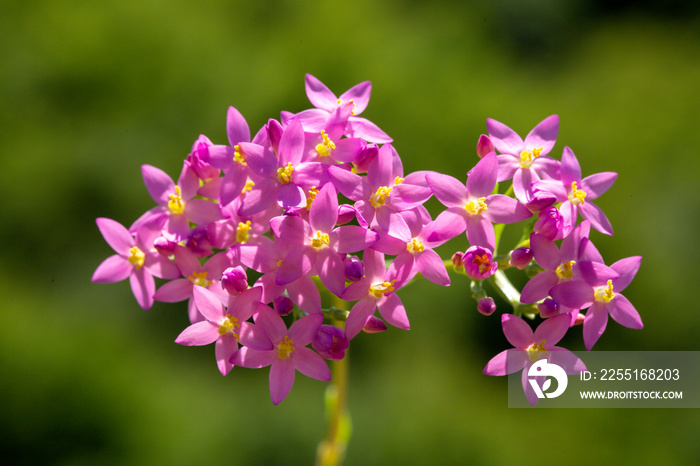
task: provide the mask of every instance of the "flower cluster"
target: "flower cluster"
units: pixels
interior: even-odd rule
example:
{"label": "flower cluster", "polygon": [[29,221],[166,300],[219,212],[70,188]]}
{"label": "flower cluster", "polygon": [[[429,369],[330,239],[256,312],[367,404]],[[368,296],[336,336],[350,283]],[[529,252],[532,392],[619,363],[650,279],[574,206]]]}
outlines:
{"label": "flower cluster", "polygon": [[[490,316],[497,307],[482,285],[486,280],[512,304],[514,314],[503,315],[503,328],[510,342],[532,355],[530,364],[547,353],[571,326],[582,322],[585,345],[589,350],[604,331],[608,315],[626,327],[641,328],[640,316],[621,293],[638,270],[641,258],[631,257],[607,266],[589,238],[590,227],[609,235],[613,230],[603,212],[592,201],[613,185],[616,173],[600,173],[584,178],[572,150],[565,148],[560,162],[549,156],[558,133],[558,116],[549,116],[523,140],[504,124],[487,119],[488,135],[482,135],[477,144],[478,163],[469,171],[465,182],[430,170],[404,174],[401,159],[388,135],[361,114],[369,103],[371,83],[361,82],[338,97],[314,76],[306,75],[306,92],[313,108],[296,113],[282,112],[279,120],[271,119],[252,137],[247,121],[233,106],[227,116],[228,144],[215,144],[203,135],[196,140],[176,182],[160,169],[145,164],[141,169],[146,188],[157,205],[137,219],[128,229],[112,219],[98,218],[98,229],[116,253],[99,265],[92,278],[96,282],[115,282],[128,278],[137,301],[144,310],[158,302],[188,301],[189,324],[175,340],[181,345],[214,345],[217,365],[224,376],[235,366],[254,368],[270,366],[270,392],[273,403],[282,402],[292,387],[296,371],[322,381],[332,378],[326,360],[342,360],[351,340],[361,332],[376,333],[392,326],[408,330],[410,322],[398,292],[418,275],[444,287],[450,285],[449,268],[470,278],[478,311]],[[527,235],[505,256],[496,255],[503,225],[522,222]],[[434,249],[466,232],[468,247],[444,261]],[[511,267],[535,273],[520,294],[513,288],[502,270]],[[496,376],[507,373],[504,351],[488,363],[484,372]],[[446,207],[434,220],[423,204],[433,196]],[[533,333],[519,315],[548,319]],[[501,195],[499,185],[512,179],[511,187]],[[167,280],[156,289],[155,277]]]}

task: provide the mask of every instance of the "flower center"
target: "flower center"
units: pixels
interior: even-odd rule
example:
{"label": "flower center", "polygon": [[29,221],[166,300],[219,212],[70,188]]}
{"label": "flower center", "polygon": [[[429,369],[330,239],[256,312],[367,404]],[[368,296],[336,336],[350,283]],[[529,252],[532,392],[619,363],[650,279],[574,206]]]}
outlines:
{"label": "flower center", "polygon": [[234,156],[233,160],[245,166],[247,165],[247,163],[240,151],[240,146],[235,144],[234,149]]}
{"label": "flower center", "polygon": [[329,235],[321,232],[317,230],[315,236],[311,240],[311,244],[314,248],[319,249],[323,247],[328,246],[330,242]]}
{"label": "flower center", "polygon": [[380,284],[375,284],[371,285],[369,291],[371,295],[378,299],[382,297],[386,294],[394,291],[394,285],[397,279],[395,279],[390,282],[386,281]]}
{"label": "flower center", "polygon": [[528,356],[530,361],[534,362],[540,359],[543,355],[548,356],[548,351],[544,348],[545,340],[543,340],[538,344],[534,343],[527,348]]}
{"label": "flower center", "polygon": [[208,273],[205,271],[200,272],[194,272],[188,277],[194,284],[198,286],[205,287],[209,286],[214,283],[212,280],[208,280],[207,277]]}
{"label": "flower center", "polygon": [[487,206],[485,202],[485,197],[482,197],[478,199],[471,199],[466,203],[464,207],[470,214],[475,215],[481,214],[483,211],[487,210]]}
{"label": "flower center", "polygon": [[492,268],[492,264],[487,254],[484,253],[480,255],[475,254],[474,259],[473,258],[472,263],[478,266],[479,270],[479,274],[483,275]]}
{"label": "flower center", "polygon": [[607,280],[607,286],[603,287],[600,287],[595,290],[595,299],[598,301],[602,301],[608,303],[614,298],[615,294],[613,291],[613,287],[612,280]]}
{"label": "flower center", "polygon": [[277,169],[278,176],[278,180],[283,184],[289,183],[291,180],[292,172],[294,171],[294,167],[292,165],[290,161],[286,167],[281,167]]}
{"label": "flower center", "polygon": [[307,210],[310,210],[312,203],[319,191],[316,187],[317,186],[313,186],[308,190],[308,194],[307,198],[306,205]]}
{"label": "flower center", "polygon": [[292,340],[287,336],[285,336],[282,342],[276,345],[278,351],[278,355],[279,359],[284,359],[288,358],[294,349],[294,345]]}
{"label": "flower center", "polygon": [[252,229],[251,222],[249,220],[244,223],[240,221],[236,229],[237,230],[236,237],[236,241],[239,243],[244,243],[248,241],[249,235],[248,231]]}
{"label": "flower center", "polygon": [[568,198],[571,203],[575,205],[582,205],[585,203],[585,199],[587,194],[586,192],[582,190],[577,188],[577,182],[572,182],[571,191],[568,195]]}
{"label": "flower center", "polygon": [[520,164],[522,168],[529,168],[534,160],[541,155],[542,147],[537,148],[533,148],[532,151],[522,151],[520,155]]}
{"label": "flower center", "polygon": [[135,246],[129,249],[130,255],[128,258],[128,262],[135,266],[136,270],[139,270],[144,264],[145,258],[145,254],[137,247]]}
{"label": "flower center", "polygon": [[572,268],[576,262],[572,260],[567,262],[566,262],[557,267],[556,273],[560,278],[565,279],[571,279],[573,276]]}
{"label": "flower center", "polygon": [[370,196],[370,202],[372,206],[376,208],[383,205],[386,201],[392,191],[393,187],[381,186],[376,192]]}
{"label": "flower center", "polygon": [[233,317],[229,314],[227,314],[225,319],[223,323],[219,327],[218,332],[221,336],[229,333],[233,334],[237,341],[239,337],[235,329],[240,327],[237,317]]}
{"label": "flower center", "polygon": [[330,139],[324,130],[321,131],[322,143],[317,144],[315,148],[320,157],[326,157],[330,155],[332,150],[336,148],[336,145]]}
{"label": "flower center", "polygon": [[168,195],[170,199],[168,202],[168,206],[173,214],[181,214],[184,212],[185,206],[184,202],[181,197],[181,190],[179,186],[175,186],[176,193]]}
{"label": "flower center", "polygon": [[411,241],[407,243],[407,250],[410,252],[415,253],[424,251],[424,247],[421,241],[415,238],[414,237]]}

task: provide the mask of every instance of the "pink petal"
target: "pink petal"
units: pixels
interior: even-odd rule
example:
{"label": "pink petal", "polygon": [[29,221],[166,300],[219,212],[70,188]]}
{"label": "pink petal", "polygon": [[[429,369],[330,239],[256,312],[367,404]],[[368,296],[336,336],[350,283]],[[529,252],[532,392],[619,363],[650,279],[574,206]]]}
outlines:
{"label": "pink petal", "polygon": [[559,126],[559,119],[557,115],[551,115],[538,124],[526,137],[524,143],[524,147],[529,150],[536,148],[542,148],[541,154],[544,155],[548,154],[554,146],[557,137]]}
{"label": "pink petal", "polygon": [[290,162],[294,167],[301,161],[304,149],[304,135],[303,128],[300,121],[294,118],[285,129],[279,144],[278,151],[279,165],[285,167]]}
{"label": "pink petal", "polygon": [[139,305],[145,310],[147,310],[151,308],[153,304],[155,289],[155,282],[152,275],[143,269],[133,271],[129,278],[132,291]]}
{"label": "pink petal", "polygon": [[488,118],[486,124],[489,136],[497,150],[502,153],[519,156],[523,148],[523,141],[520,136],[507,126],[498,121]]}
{"label": "pink petal", "polygon": [[437,242],[449,240],[463,233],[467,227],[467,221],[468,215],[463,207],[451,207],[439,214],[433,223],[432,228],[432,232],[425,238],[430,242]]}
{"label": "pink petal", "polygon": [[483,370],[484,375],[497,376],[501,376],[510,374],[522,370],[526,365],[528,360],[527,353],[524,351],[508,349],[501,352],[492,358],[486,365]]}
{"label": "pink petal", "polygon": [[643,328],[643,324],[638,312],[627,298],[620,294],[616,294],[614,298],[606,305],[607,310],[610,316],[618,323],[626,327],[634,329],[639,329]]}
{"label": "pink petal", "polygon": [[621,292],[629,285],[635,276],[641,264],[642,256],[633,256],[617,261],[609,267],[619,274],[619,278],[613,281],[613,288],[615,292]]}
{"label": "pink petal", "polygon": [[271,398],[274,405],[278,404],[285,399],[293,386],[295,375],[295,371],[293,363],[291,359],[277,360],[271,365],[269,377],[269,383]]}
{"label": "pink petal", "polygon": [[207,321],[202,321],[191,325],[182,331],[176,339],[175,343],[186,346],[201,346],[210,344],[217,340],[220,336],[218,330],[220,325]]}
{"label": "pink petal", "polygon": [[617,173],[613,172],[604,172],[591,175],[583,179],[578,187],[587,193],[586,200],[592,200],[597,198],[604,194],[614,183],[617,177]]}
{"label": "pink petal", "polygon": [[503,223],[508,224],[517,222],[531,217],[532,214],[526,207],[516,200],[507,196],[499,194],[494,194],[486,198],[487,210],[482,213],[484,217],[495,223]]}
{"label": "pink petal", "polygon": [[238,333],[241,344],[249,348],[262,351],[270,351],[274,349],[274,346],[270,340],[264,332],[257,329],[255,325],[248,322],[241,322],[240,330]]}
{"label": "pink petal", "polygon": [[255,184],[252,190],[247,193],[238,211],[238,215],[244,217],[249,217],[264,210],[274,203],[277,197],[277,191],[279,187],[279,183],[273,179],[266,179]]}
{"label": "pink petal", "polygon": [[338,166],[330,166],[328,169],[328,174],[338,191],[348,198],[355,201],[363,199],[369,199],[371,194],[369,186],[366,180],[358,175]]}
{"label": "pink petal", "polygon": [[316,231],[320,231],[326,233],[330,233],[336,225],[338,214],[338,202],[336,189],[332,183],[327,183],[316,195],[311,206],[309,213],[309,222],[312,228]]}
{"label": "pink petal", "polygon": [[583,324],[583,336],[586,349],[590,351],[594,345],[603,333],[606,327],[608,318],[608,314],[607,312],[600,303],[595,303],[587,312]]}
{"label": "pink petal", "polygon": [[534,335],[532,330],[528,324],[522,319],[512,314],[502,314],[502,326],[505,337],[516,349],[525,350],[534,343]]}
{"label": "pink petal", "polygon": [[530,235],[530,246],[533,252],[536,263],[543,268],[550,271],[555,271],[561,263],[560,254],[559,250],[554,242],[539,234],[535,233]]}
{"label": "pink petal", "polygon": [[225,206],[232,202],[241,195],[242,191],[246,184],[248,176],[247,171],[241,164],[236,163],[225,174],[221,183],[218,197],[222,206]]}
{"label": "pink petal", "polygon": [[561,179],[565,187],[569,188],[573,182],[579,183],[581,180],[581,171],[580,166],[572,150],[568,146],[564,148],[561,163]]}
{"label": "pink petal", "polygon": [[545,348],[549,348],[557,344],[566,333],[570,327],[570,316],[566,314],[562,314],[546,319],[537,327],[534,333],[534,342],[540,343],[541,341],[545,340],[546,344]]}
{"label": "pink petal", "polygon": [[193,199],[186,202],[185,215],[188,220],[196,224],[206,225],[207,224],[222,218],[219,204],[208,200],[200,199]]}
{"label": "pink petal", "polygon": [[375,232],[356,225],[347,225],[336,228],[331,234],[331,243],[337,252],[342,253],[350,253],[363,250],[375,244],[379,236]]}
{"label": "pink petal", "polygon": [[154,299],[161,302],[178,302],[189,298],[192,296],[193,284],[189,279],[177,279],[164,284],[157,290],[154,296]]}
{"label": "pink petal", "polygon": [[345,102],[353,100],[354,106],[354,112],[357,116],[366,109],[370,98],[371,90],[371,81],[364,81],[354,86],[340,96],[339,100]]}
{"label": "pink petal", "polygon": [[320,313],[306,315],[293,323],[289,329],[288,336],[294,343],[295,347],[302,347],[310,344],[318,332],[323,322],[324,316]]}
{"label": "pink petal", "polygon": [[613,229],[608,219],[599,207],[590,202],[586,202],[579,207],[582,217],[590,222],[592,227],[603,234],[613,235]]}
{"label": "pink petal", "polygon": [[469,173],[466,184],[467,191],[471,197],[479,198],[489,196],[493,191],[497,181],[498,171],[498,161],[495,152],[492,152],[482,158]]}
{"label": "pink petal", "polygon": [[170,194],[175,194],[175,185],[172,179],[163,171],[155,167],[148,165],[142,165],[142,176],[147,189],[150,195],[155,202],[159,204],[167,204]]}
{"label": "pink petal", "polygon": [[406,311],[400,299],[396,293],[393,293],[386,295],[377,302],[377,307],[381,316],[389,323],[395,327],[408,330],[410,326]]}
{"label": "pink petal", "polygon": [[215,355],[218,367],[223,376],[227,375],[233,367],[233,365],[230,361],[238,350],[238,343],[233,335],[222,335],[216,342],[215,347]]}
{"label": "pink petal", "polygon": [[193,286],[191,290],[191,295],[193,296],[195,304],[200,313],[208,320],[219,324],[224,321],[225,311],[222,301],[213,293],[204,287],[198,286]]}
{"label": "pink petal", "polygon": [[303,275],[301,278],[286,285],[287,292],[291,300],[301,309],[309,313],[319,313],[322,311],[321,304],[321,297],[318,288],[312,278]]}
{"label": "pink petal", "polygon": [[437,253],[431,249],[425,249],[425,250],[417,254],[416,260],[418,269],[427,279],[439,285],[446,286],[450,286],[450,280],[443,261]]}
{"label": "pink petal", "polygon": [[232,106],[230,106],[227,113],[227,133],[230,146],[234,146],[242,142],[250,142],[250,132],[249,127],[245,119],[237,109]]}
{"label": "pink petal", "polygon": [[319,250],[316,262],[316,266],[320,280],[333,294],[340,297],[343,293],[345,286],[345,271],[343,262],[336,252],[327,247]]}
{"label": "pink petal", "polygon": [[547,297],[551,288],[558,284],[559,278],[555,272],[551,271],[545,271],[539,273],[530,279],[523,288],[521,294],[520,301],[524,303],[534,303]]}
{"label": "pink petal", "polygon": [[285,209],[298,209],[306,206],[307,199],[304,190],[299,186],[290,182],[291,183],[282,184],[278,190],[277,203]]}
{"label": "pink petal", "polygon": [[277,271],[276,282],[279,285],[285,285],[294,281],[308,273],[316,262],[316,250],[310,246],[299,246],[291,251],[285,258]]}
{"label": "pink petal", "polygon": [[124,255],[128,255],[130,248],[135,245],[135,240],[131,233],[121,224],[111,219],[105,218],[98,218],[96,221],[98,228],[105,240],[115,252]]}
{"label": "pink petal", "polygon": [[270,365],[279,359],[276,350],[266,351],[260,351],[245,347],[241,347],[232,358],[231,362],[238,366],[255,369]]}
{"label": "pink petal", "polygon": [[430,173],[426,175],[426,179],[435,196],[441,203],[447,207],[455,207],[464,208],[469,196],[467,188],[462,182],[451,176],[438,173]]}
{"label": "pink petal", "polygon": [[98,283],[111,283],[121,281],[129,277],[134,270],[134,266],[124,257],[119,255],[113,255],[104,260],[95,271],[92,277],[92,281]]}
{"label": "pink petal", "polygon": [[481,215],[468,215],[466,228],[466,232],[470,245],[475,246],[483,246],[493,251],[495,244],[495,233],[492,223],[488,219]]}
{"label": "pink petal", "polygon": [[318,380],[327,381],[331,381],[331,373],[326,362],[319,355],[309,348],[303,347],[296,347],[291,356],[296,370],[307,376]]}
{"label": "pink petal", "polygon": [[555,301],[564,306],[570,307],[574,309],[582,309],[591,305],[595,300],[594,290],[592,286],[582,281],[576,280],[571,280],[559,284],[555,286],[550,290],[550,294]]}
{"label": "pink petal", "polygon": [[499,182],[508,180],[514,177],[517,170],[521,168],[519,159],[514,156],[510,154],[502,154],[498,156],[499,168],[497,181]]}
{"label": "pink petal", "polygon": [[389,136],[375,124],[369,120],[361,117],[351,116],[348,122],[349,127],[348,136],[360,138],[370,143],[383,144],[391,143],[394,140]]}
{"label": "pink petal", "polygon": [[337,97],[319,80],[308,73],[305,78],[305,87],[307,96],[310,102],[317,108],[330,112],[334,110],[337,105]]}
{"label": "pink petal", "polygon": [[376,308],[376,300],[368,297],[360,300],[352,307],[346,321],[345,332],[349,341],[353,338],[361,331],[365,324]]}

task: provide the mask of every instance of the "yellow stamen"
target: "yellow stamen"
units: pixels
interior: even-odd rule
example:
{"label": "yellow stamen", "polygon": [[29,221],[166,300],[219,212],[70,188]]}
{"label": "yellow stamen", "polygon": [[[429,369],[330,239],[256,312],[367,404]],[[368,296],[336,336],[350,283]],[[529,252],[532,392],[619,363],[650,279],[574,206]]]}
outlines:
{"label": "yellow stamen", "polygon": [[225,321],[219,326],[218,332],[220,335],[224,335],[227,333],[232,333],[237,341],[239,339],[238,335],[235,330],[235,329],[240,327],[240,325],[237,318],[233,317],[227,313]]}
{"label": "yellow stamen", "polygon": [[284,167],[278,168],[278,180],[283,184],[289,183],[291,180],[292,172],[294,171],[294,167],[292,166],[291,162],[289,162],[286,167]]}
{"label": "yellow stamen", "polygon": [[181,197],[181,190],[179,186],[175,186],[176,193],[168,195],[170,199],[168,202],[168,206],[172,213],[177,214],[181,214],[184,212],[185,206],[184,202]]}
{"label": "yellow stamen", "polygon": [[401,184],[404,180],[404,178],[397,176],[396,178],[395,176],[394,184],[396,185]]}
{"label": "yellow stamen", "polygon": [[292,340],[287,336],[285,336],[282,342],[277,345],[278,352],[278,356],[280,359],[284,359],[288,358],[294,349],[294,345]]}
{"label": "yellow stamen", "polygon": [[[355,111],[356,105],[353,98],[349,102],[353,103],[352,104],[352,106],[351,115],[354,116],[356,115]],[[340,99],[338,99],[337,102],[338,105],[342,104],[344,102]]]}
{"label": "yellow stamen", "polygon": [[548,353],[544,346],[546,342],[545,340],[541,340],[543,341],[539,344],[534,343],[527,348],[528,356],[531,361],[534,362],[538,360],[542,357],[542,352],[548,358]]}
{"label": "yellow stamen", "polygon": [[372,206],[376,208],[384,204],[389,196],[393,188],[392,187],[382,186],[375,193],[370,196],[370,202]]}
{"label": "yellow stamen", "polygon": [[424,251],[424,246],[421,241],[415,238],[414,237],[411,241],[407,243],[407,250],[410,252],[415,253]]}
{"label": "yellow stamen", "polygon": [[321,232],[320,231],[316,231],[315,237],[312,237],[311,244],[314,248],[319,249],[326,246],[330,243],[329,235]]}
{"label": "yellow stamen", "polygon": [[556,273],[560,278],[567,279],[571,279],[573,276],[572,268],[576,262],[572,260],[567,262],[566,262],[557,267]]}
{"label": "yellow stamen", "polygon": [[317,186],[312,186],[308,193],[306,207],[308,211],[311,207],[312,203],[319,191],[316,187]]}
{"label": "yellow stamen", "polygon": [[386,281],[380,284],[375,284],[371,285],[369,291],[371,295],[378,299],[383,297],[387,293],[394,291],[394,285],[397,279],[395,279],[390,282]]}
{"label": "yellow stamen", "polygon": [[248,231],[252,229],[251,221],[247,221],[244,223],[240,221],[237,227],[236,240],[239,243],[245,243],[249,240],[249,235]]}
{"label": "yellow stamen", "polygon": [[479,273],[483,275],[492,268],[492,263],[489,259],[487,254],[483,253],[482,255],[475,255],[472,263],[479,267]]}
{"label": "yellow stamen", "polygon": [[315,148],[320,157],[325,157],[330,155],[332,150],[336,148],[336,146],[333,141],[332,142],[326,133],[324,129],[321,132],[321,136],[323,140],[322,143],[317,144]]}
{"label": "yellow stamen", "polygon": [[520,164],[522,168],[529,168],[534,160],[541,155],[543,148],[539,147],[540,148],[533,148],[532,151],[522,151],[520,155]]}
{"label": "yellow stamen", "polygon": [[570,202],[575,205],[584,205],[587,194],[586,192],[582,190],[577,188],[577,182],[572,182],[571,191],[568,196]]}
{"label": "yellow stamen", "polygon": [[247,181],[244,187],[241,192],[243,193],[251,191],[255,184],[252,180],[248,180],[250,181]]}
{"label": "yellow stamen", "polygon": [[595,290],[595,299],[598,301],[603,301],[606,303],[608,303],[614,298],[615,294],[613,291],[613,287],[612,280],[607,280],[607,286],[603,287],[600,287]]}
{"label": "yellow stamen", "polygon": [[240,151],[240,146],[235,144],[234,149],[234,156],[233,160],[245,166],[247,165],[247,163]]}
{"label": "yellow stamen", "polygon": [[188,277],[195,285],[205,287],[209,286],[213,284],[213,280],[208,280],[207,277],[208,273],[205,271],[200,272],[194,272]]}
{"label": "yellow stamen", "polygon": [[134,246],[129,251],[131,255],[128,258],[128,262],[135,266],[136,270],[139,270],[144,264],[145,259],[145,255],[138,247]]}
{"label": "yellow stamen", "polygon": [[466,203],[464,207],[470,214],[474,215],[478,215],[487,210],[487,206],[485,202],[485,197],[482,197],[476,200],[471,199]]}

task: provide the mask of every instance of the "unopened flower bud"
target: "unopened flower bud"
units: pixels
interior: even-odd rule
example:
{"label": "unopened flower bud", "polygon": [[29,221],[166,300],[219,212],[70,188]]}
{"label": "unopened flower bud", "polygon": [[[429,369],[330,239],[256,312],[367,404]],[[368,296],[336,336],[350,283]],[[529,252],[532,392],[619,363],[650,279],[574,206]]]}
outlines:
{"label": "unopened flower bud", "polygon": [[209,165],[210,157],[209,148],[212,144],[210,140],[204,135],[200,135],[193,145],[192,150],[186,159],[186,162],[194,173],[202,180],[206,180],[219,177],[220,170]]}
{"label": "unopened flower bud", "polygon": [[316,336],[312,342],[312,346],[323,358],[334,360],[340,360],[344,358],[345,352],[349,345],[347,338],[342,329],[333,325],[322,325]]}
{"label": "unopened flower bud", "polygon": [[278,148],[284,129],[278,121],[273,119],[269,119],[266,126],[270,143],[273,149],[277,154]]}
{"label": "unopened flower bud", "polygon": [[534,231],[551,240],[554,241],[562,238],[563,233],[564,221],[561,214],[557,208],[551,206],[545,208],[538,213],[538,218],[533,227]]}
{"label": "unopened flower bud", "polygon": [[497,262],[493,261],[492,253],[489,249],[479,246],[472,246],[466,250],[462,257],[462,262],[463,262],[466,275],[475,280],[482,280],[489,277],[495,273],[497,269]]}
{"label": "unopened flower bud", "polygon": [[207,226],[200,225],[190,230],[185,241],[185,246],[198,257],[204,257],[209,256],[212,252],[212,245],[208,237]]}
{"label": "unopened flower bud", "polygon": [[573,325],[575,326],[584,324],[583,323],[585,318],[585,315],[581,313],[578,313]]}
{"label": "unopened flower bud", "polygon": [[364,266],[360,259],[356,256],[349,255],[343,259],[345,270],[345,278],[350,281],[354,282],[360,280],[364,274]]}
{"label": "unopened flower bud", "polygon": [[375,144],[367,144],[360,152],[354,162],[354,165],[356,173],[366,173],[371,161],[378,156],[378,146]]}
{"label": "unopened flower bud", "polygon": [[280,316],[284,316],[289,315],[292,311],[294,307],[293,301],[288,297],[281,295],[273,300],[273,306],[275,310]]}
{"label": "unopened flower bud", "polygon": [[177,246],[177,242],[173,241],[161,236],[154,241],[153,246],[159,253],[165,256],[171,256],[174,252]]}
{"label": "unopened flower bud", "polygon": [[492,297],[487,297],[479,300],[477,306],[477,310],[484,315],[488,316],[494,313],[496,309],[496,305]]}
{"label": "unopened flower bud", "polygon": [[536,190],[535,192],[531,193],[529,201],[525,205],[530,211],[534,212],[538,212],[545,208],[550,206],[556,202],[556,196],[549,192]]}
{"label": "unopened flower bud", "polygon": [[510,257],[509,264],[512,266],[522,270],[530,264],[533,258],[533,253],[531,249],[526,247],[520,247],[510,252]]}
{"label": "unopened flower bud", "polygon": [[542,303],[537,304],[537,307],[542,318],[549,318],[558,315],[560,310],[560,306],[557,302],[550,298],[546,298]]}
{"label": "unopened flower bud", "polygon": [[495,147],[491,139],[487,136],[482,134],[479,138],[476,148],[477,155],[482,158],[489,153],[495,151]]}
{"label": "unopened flower bud", "polygon": [[367,333],[379,333],[388,329],[384,321],[374,316],[370,316],[362,330]]}
{"label": "unopened flower bud", "polygon": [[235,267],[230,267],[225,270],[222,275],[221,282],[222,288],[230,294],[234,296],[239,294],[248,289],[247,276],[245,270],[240,266]]}
{"label": "unopened flower bud", "polygon": [[350,222],[355,218],[356,212],[355,208],[353,206],[346,204],[341,204],[338,208],[338,219],[336,223],[338,225],[342,225],[346,224]]}
{"label": "unopened flower bud", "polygon": [[465,254],[459,251],[453,254],[452,258],[452,262],[455,270],[461,270],[464,268],[463,255]]}

